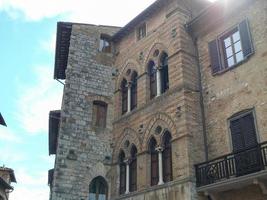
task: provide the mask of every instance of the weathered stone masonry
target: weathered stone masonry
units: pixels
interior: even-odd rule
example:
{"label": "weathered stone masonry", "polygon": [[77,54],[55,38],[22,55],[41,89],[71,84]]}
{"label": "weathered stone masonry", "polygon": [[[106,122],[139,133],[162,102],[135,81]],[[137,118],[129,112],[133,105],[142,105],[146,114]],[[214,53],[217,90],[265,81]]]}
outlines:
{"label": "weathered stone masonry", "polygon": [[[50,183],[52,200],[93,200],[89,195],[89,187],[98,176],[107,184],[104,192],[107,199],[146,200],[260,200],[266,199],[267,183],[266,166],[252,173],[238,175],[234,174],[225,178],[226,168],[235,172],[239,170],[235,154],[224,158],[221,165],[215,163],[217,158],[233,152],[230,125],[230,118],[240,112],[249,111],[253,114],[259,144],[266,141],[267,127],[267,67],[266,53],[267,45],[267,2],[263,0],[242,0],[236,1],[222,0],[211,5],[204,0],[158,0],[123,28],[71,23],[59,23],[58,30],[55,73],[55,78],[65,79],[65,83],[58,136],[57,141],[52,141],[57,147],[53,179]],[[209,43],[217,38],[218,40],[245,19],[249,22],[249,29],[251,34],[254,52],[242,62],[215,75],[211,73],[213,65],[209,50]],[[171,158],[172,180],[158,185],[151,186],[151,153],[149,147],[151,139],[155,139],[158,149],[164,150],[164,135],[168,131],[171,135]],[[151,98],[149,62],[153,61],[158,71],[162,70],[161,58],[164,54],[168,55],[168,88],[157,97]],[[136,165],[136,190],[120,194],[122,170],[121,163],[131,164],[133,146],[137,148]],[[133,83],[132,73],[137,73],[137,107],[128,106],[132,99],[127,98],[127,112],[122,114],[123,102],[122,80],[127,81],[128,95],[132,95],[129,89]],[[92,105],[96,101],[107,103],[107,114],[105,127],[95,127],[94,122],[95,112]],[[195,165],[208,160],[215,159],[204,166],[204,176],[196,176]],[[100,51],[100,38],[106,36],[111,51]],[[145,24],[145,36],[140,39],[138,29]],[[243,160],[245,169],[249,168],[251,160]],[[119,157],[122,151],[125,155],[123,162]],[[267,159],[263,148],[260,155]],[[206,185],[195,185],[204,180]],[[157,81],[161,80],[163,76],[157,76]],[[95,189],[96,196],[101,193]],[[244,156],[250,158],[251,154]]]}

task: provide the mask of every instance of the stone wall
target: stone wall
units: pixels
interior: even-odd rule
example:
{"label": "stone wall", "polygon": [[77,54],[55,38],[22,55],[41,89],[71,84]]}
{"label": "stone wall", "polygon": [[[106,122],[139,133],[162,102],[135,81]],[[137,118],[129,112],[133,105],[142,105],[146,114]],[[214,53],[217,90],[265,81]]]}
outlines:
{"label": "stone wall", "polygon": [[[185,2],[170,0],[161,9],[145,19],[139,24],[146,23],[147,31],[147,36],[138,42],[135,29],[132,30],[121,40],[115,44],[116,54],[114,65],[119,71],[115,86],[115,116],[113,134],[115,143],[113,155],[113,163],[117,164],[119,153],[122,148],[126,153],[126,157],[130,157],[129,153],[130,149],[124,147],[124,142],[127,140],[137,146],[138,153],[137,162],[137,192],[151,190],[150,181],[150,155],[147,153],[149,140],[153,135],[156,139],[158,145],[162,146],[162,138],[164,131],[157,135],[154,130],[160,125],[165,130],[169,130],[172,135],[172,157],[173,179],[176,181],[188,179],[194,177],[194,164],[203,160],[204,156],[203,134],[202,132],[198,83],[197,64],[193,44],[191,38],[187,33],[183,25],[191,18],[191,12]],[[169,67],[169,90],[160,96],[150,100],[149,80],[147,69],[147,64],[151,60],[158,64],[162,52],[166,52],[169,57],[168,61]],[[139,76],[138,83],[137,107],[129,113],[121,115],[121,97],[120,84],[123,78],[129,79],[126,72],[130,69],[137,71]],[[118,165],[115,165],[112,170],[113,177],[112,181],[111,196],[115,198],[118,196],[119,186],[119,174]],[[154,198],[153,194],[142,192],[137,194],[133,199]],[[190,195],[181,199],[190,199],[193,193],[189,188],[185,188],[190,191]],[[160,52],[158,56],[153,55],[156,50]],[[182,195],[176,190],[177,196]]]}
{"label": "stone wall", "polygon": [[[92,179],[98,176],[103,176],[108,181],[108,174],[112,149],[110,145],[112,137],[111,135],[113,112],[113,100],[114,82],[112,78],[112,73],[114,70],[111,65],[113,61],[112,54],[104,54],[98,50],[100,34],[104,33],[112,35],[118,28],[99,26],[73,24],[70,44],[65,86],[61,112],[61,120],[55,166],[54,179],[52,194],[52,200],[60,200],[87,199],[89,194],[89,185]],[[95,129],[92,125],[93,100],[100,100],[108,103],[107,120],[107,125],[105,129]],[[98,61],[99,56],[102,58]]]}

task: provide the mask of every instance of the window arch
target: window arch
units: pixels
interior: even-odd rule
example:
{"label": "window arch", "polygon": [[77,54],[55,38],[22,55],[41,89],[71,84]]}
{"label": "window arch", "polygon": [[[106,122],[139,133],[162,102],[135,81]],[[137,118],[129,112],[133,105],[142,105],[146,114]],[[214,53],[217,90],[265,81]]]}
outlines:
{"label": "window arch", "polygon": [[131,87],[131,110],[132,110],[137,107],[137,83],[138,75],[136,71],[135,70],[132,74],[131,79],[132,84]]}
{"label": "window arch", "polygon": [[95,127],[104,128],[106,127],[107,112],[107,108],[108,106],[105,102],[101,101],[93,101],[93,124]]}
{"label": "window arch", "polygon": [[130,171],[130,182],[129,184],[130,188],[130,192],[136,191],[137,189],[137,149],[135,145],[133,145],[131,149],[131,162],[129,167]]}
{"label": "window arch", "polygon": [[165,183],[171,181],[172,181],[172,156],[171,139],[172,139],[171,135],[169,131],[167,131],[164,133],[163,140],[164,149],[162,153],[163,169],[163,180]]}
{"label": "window arch", "polygon": [[124,161],[125,159],[125,155],[124,151],[121,151],[119,155],[119,159],[120,173],[119,171],[120,175],[120,179],[119,192],[120,194],[124,194],[126,190],[126,165]]}
{"label": "window arch", "polygon": [[122,108],[122,114],[126,113],[127,111],[128,101],[127,103],[128,99],[128,95],[127,82],[124,78],[121,83],[121,98],[122,104],[121,102]]}
{"label": "window arch", "polygon": [[150,86],[150,99],[154,98],[156,96],[157,92],[157,79],[156,75],[157,77],[156,73],[157,69],[156,68],[156,63],[155,65],[154,61],[149,61],[148,66],[148,71]]}
{"label": "window arch", "polygon": [[161,93],[162,93],[166,92],[169,88],[169,83],[168,66],[168,54],[164,52],[161,57],[160,59],[161,73],[161,91],[162,89]]}
{"label": "window arch", "polygon": [[108,185],[106,181],[103,177],[99,176],[95,178],[91,181],[91,182],[89,186],[89,200],[107,200],[108,198]]}
{"label": "window arch", "polygon": [[159,180],[159,174],[158,157],[158,152],[156,151],[157,143],[154,137],[153,136],[150,140],[149,145],[149,149],[151,160],[151,186],[156,185],[158,184]]}

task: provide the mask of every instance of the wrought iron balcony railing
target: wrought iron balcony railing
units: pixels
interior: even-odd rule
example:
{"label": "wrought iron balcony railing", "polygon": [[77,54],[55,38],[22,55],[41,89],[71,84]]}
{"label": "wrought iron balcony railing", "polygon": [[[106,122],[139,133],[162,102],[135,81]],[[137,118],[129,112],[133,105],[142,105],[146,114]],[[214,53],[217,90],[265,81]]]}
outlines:
{"label": "wrought iron balcony railing", "polygon": [[197,186],[198,187],[204,186],[224,180],[249,174],[263,170],[267,167],[267,141],[256,146],[255,146],[242,151],[229,154],[225,155],[209,161],[195,165]]}

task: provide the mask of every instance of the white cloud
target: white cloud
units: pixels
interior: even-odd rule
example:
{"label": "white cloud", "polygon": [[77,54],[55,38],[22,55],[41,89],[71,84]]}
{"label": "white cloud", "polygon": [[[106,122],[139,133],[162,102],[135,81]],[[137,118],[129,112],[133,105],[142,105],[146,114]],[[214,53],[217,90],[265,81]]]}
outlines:
{"label": "white cloud", "polygon": [[24,85],[21,83],[19,83],[20,87],[18,92],[20,95],[17,101],[18,112],[15,114],[22,128],[28,132],[33,134],[42,132],[47,133],[48,127],[48,115],[50,110],[55,110],[60,109],[61,105],[62,95],[62,85],[57,82],[53,79],[52,73],[52,69],[46,66],[41,66],[34,68],[35,72],[36,79],[37,79],[35,84],[28,85]]}
{"label": "white cloud", "polygon": [[41,41],[40,44],[40,45],[43,50],[48,52],[49,53],[54,54],[55,52],[56,36],[55,32],[49,39]]}
{"label": "white cloud", "polygon": [[26,157],[27,156],[23,153],[13,149],[12,146],[13,145],[6,145],[5,147],[1,146],[0,151],[1,152],[0,157],[0,166],[5,165],[9,167],[11,164],[16,163],[23,161],[25,161]]}
{"label": "white cloud", "polygon": [[134,17],[146,7],[156,0],[117,0],[113,1],[101,0],[96,1],[94,0],[22,0],[0,0],[0,10],[1,10],[7,13],[13,18],[23,18],[27,20],[33,21],[40,20],[44,18],[48,18],[58,16],[64,17],[63,20],[67,20],[87,23],[102,24],[119,25],[123,25],[127,22]]}
{"label": "white cloud", "polygon": [[30,173],[23,169],[20,169],[15,171],[16,178],[17,180],[17,184],[11,184],[14,186],[14,190],[10,195],[10,200],[37,200],[48,200],[49,198],[49,188],[47,185],[45,188],[45,186],[47,182],[47,172],[41,172],[35,175],[30,174]]}
{"label": "white cloud", "polygon": [[14,133],[15,132],[6,127],[0,126],[0,141],[10,142],[14,142],[16,143],[21,142],[21,139]]}

